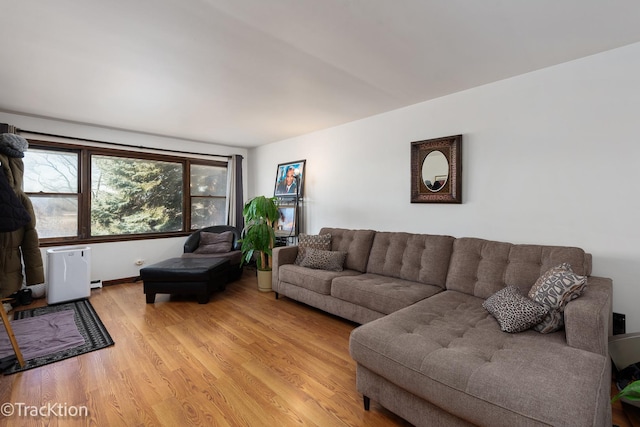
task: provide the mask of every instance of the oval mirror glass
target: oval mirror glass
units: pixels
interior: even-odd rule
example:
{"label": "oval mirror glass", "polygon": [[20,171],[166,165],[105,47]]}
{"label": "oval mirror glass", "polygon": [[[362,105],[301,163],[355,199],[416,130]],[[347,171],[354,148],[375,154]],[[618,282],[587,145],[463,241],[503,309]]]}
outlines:
{"label": "oval mirror glass", "polygon": [[425,158],[422,165],[422,178],[424,183],[429,190],[433,192],[437,192],[441,190],[447,181],[449,173],[449,163],[445,156],[441,151],[436,150],[429,153]]}

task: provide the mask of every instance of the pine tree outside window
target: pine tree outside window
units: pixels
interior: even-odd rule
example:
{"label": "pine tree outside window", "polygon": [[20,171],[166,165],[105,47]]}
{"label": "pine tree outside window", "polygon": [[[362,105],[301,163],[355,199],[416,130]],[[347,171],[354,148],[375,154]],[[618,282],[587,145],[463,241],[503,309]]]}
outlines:
{"label": "pine tree outside window", "polygon": [[183,165],[179,163],[99,155],[91,155],[91,236],[119,235],[179,231],[182,229],[182,211]]}
{"label": "pine tree outside window", "polygon": [[33,203],[37,221],[36,226],[42,246],[180,236],[205,226],[226,224],[227,184],[227,163],[223,161],[70,144],[30,140],[29,148],[25,154],[24,190]]}

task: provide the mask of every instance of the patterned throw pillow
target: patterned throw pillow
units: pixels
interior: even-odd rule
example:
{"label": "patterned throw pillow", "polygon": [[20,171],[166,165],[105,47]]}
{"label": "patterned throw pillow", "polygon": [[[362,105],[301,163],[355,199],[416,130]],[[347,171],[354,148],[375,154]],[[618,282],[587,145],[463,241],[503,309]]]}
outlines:
{"label": "patterned throw pillow", "polygon": [[305,256],[305,252],[307,248],[311,248],[321,250],[327,250],[327,251],[331,249],[331,234],[311,235],[300,233],[298,239],[298,252],[297,257],[294,263],[297,265],[300,265]]}
{"label": "patterned throw pillow", "polygon": [[233,238],[233,234],[230,230],[220,233],[201,232],[200,235],[199,247],[193,252],[199,254],[227,253],[231,250]]}
{"label": "patterned throw pillow", "polygon": [[320,250],[312,248],[306,248],[305,255],[299,266],[315,269],[319,269],[331,271],[342,271],[344,263],[346,258],[347,252],[339,251]]}
{"label": "patterned throw pillow", "polygon": [[546,308],[540,304],[522,295],[516,286],[508,286],[498,291],[492,295],[483,303],[483,307],[493,315],[500,325],[502,331],[511,333],[520,332],[528,329],[539,323],[543,319],[547,312]]}
{"label": "patterned throw pillow", "polygon": [[531,299],[543,305],[548,309],[548,313],[541,323],[535,326],[535,330],[542,333],[550,333],[561,329],[564,325],[564,319],[563,315],[566,304],[570,301],[579,297],[583,292],[587,284],[587,277],[575,274],[569,263],[564,263],[550,269],[541,276],[532,287],[528,295]]}

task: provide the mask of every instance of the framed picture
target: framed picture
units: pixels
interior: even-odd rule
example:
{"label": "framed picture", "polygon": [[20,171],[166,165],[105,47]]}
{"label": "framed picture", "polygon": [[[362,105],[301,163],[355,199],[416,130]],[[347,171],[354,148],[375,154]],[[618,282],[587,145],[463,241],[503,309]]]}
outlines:
{"label": "framed picture", "polygon": [[411,143],[411,203],[462,203],[462,135],[446,137],[414,142]]}
{"label": "framed picture", "polygon": [[295,162],[282,163],[278,165],[277,170],[274,191],[274,196],[279,197],[289,197],[294,198],[303,196],[304,173],[306,160],[293,161]]}
{"label": "framed picture", "polygon": [[278,208],[279,217],[276,223],[276,227],[275,232],[276,236],[297,236],[297,223],[296,216],[297,214],[295,205],[279,205]]}

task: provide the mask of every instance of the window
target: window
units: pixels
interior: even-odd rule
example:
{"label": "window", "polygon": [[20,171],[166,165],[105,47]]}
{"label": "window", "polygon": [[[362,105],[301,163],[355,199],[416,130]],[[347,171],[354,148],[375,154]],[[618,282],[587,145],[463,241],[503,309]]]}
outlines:
{"label": "window", "polygon": [[24,191],[28,194],[33,205],[37,220],[36,227],[40,238],[63,237],[74,237],[78,236],[79,190],[79,177],[78,173],[79,155],[77,151],[59,151],[30,149],[25,153],[24,162],[25,167],[24,180]]}
{"label": "window", "polygon": [[91,236],[100,236],[182,231],[183,207],[182,192],[183,182],[183,163],[137,159],[100,155],[91,155]]}
{"label": "window", "polygon": [[37,219],[36,227],[40,238],[51,244],[87,241],[124,240],[134,238],[165,237],[212,225],[226,224],[227,176],[227,162],[213,161],[91,147],[82,147],[38,141],[30,141],[30,148],[25,154],[24,190],[32,201]]}
{"label": "window", "polygon": [[225,224],[227,181],[227,172],[226,167],[224,168],[217,166],[193,164],[191,167],[190,189],[191,211],[191,229],[198,229],[212,225]]}

